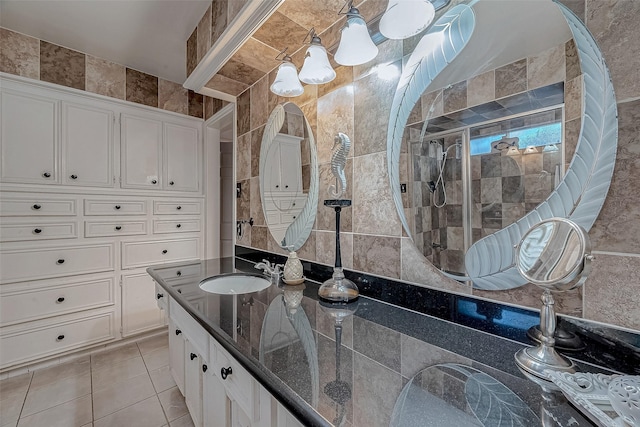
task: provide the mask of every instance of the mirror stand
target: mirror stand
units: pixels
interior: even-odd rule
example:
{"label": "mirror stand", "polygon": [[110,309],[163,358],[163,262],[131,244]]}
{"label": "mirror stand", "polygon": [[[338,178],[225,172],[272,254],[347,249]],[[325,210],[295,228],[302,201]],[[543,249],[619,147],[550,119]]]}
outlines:
{"label": "mirror stand", "polygon": [[543,305],[541,312],[541,320],[540,327],[542,334],[540,338],[541,342],[538,346],[519,350],[515,355],[516,364],[523,372],[526,375],[533,379],[541,379],[548,382],[545,370],[551,370],[572,373],[576,373],[576,366],[572,361],[557,353],[554,347],[555,343],[554,335],[557,321],[554,306],[554,297],[549,289],[546,288],[541,298]]}

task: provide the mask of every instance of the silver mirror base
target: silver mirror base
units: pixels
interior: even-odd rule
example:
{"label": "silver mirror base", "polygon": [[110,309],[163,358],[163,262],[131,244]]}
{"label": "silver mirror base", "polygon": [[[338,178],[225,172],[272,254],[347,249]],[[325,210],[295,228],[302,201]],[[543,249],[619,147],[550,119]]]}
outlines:
{"label": "silver mirror base", "polygon": [[570,373],[576,373],[576,365],[570,360],[557,353],[553,347],[542,345],[535,347],[521,349],[515,355],[516,366],[522,371],[525,376],[544,387],[551,389],[557,389],[544,371],[549,370]]}

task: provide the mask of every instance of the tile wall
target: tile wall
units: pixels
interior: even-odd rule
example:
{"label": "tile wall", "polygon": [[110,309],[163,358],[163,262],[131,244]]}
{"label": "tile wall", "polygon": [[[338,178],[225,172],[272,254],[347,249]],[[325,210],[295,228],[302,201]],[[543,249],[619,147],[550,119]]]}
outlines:
{"label": "tile wall", "polygon": [[[300,257],[331,265],[333,261],[334,229],[333,212],[321,205],[331,179],[329,164],[333,135],[340,131],[352,136],[352,150],[346,172],[350,186],[346,195],[353,200],[353,207],[343,211],[342,257],[346,268],[404,280],[461,293],[472,293],[480,297],[535,308],[539,307],[540,290],[530,285],[506,292],[477,291],[442,277],[403,234],[389,188],[386,154],[386,128],[391,102],[400,74],[403,59],[417,42],[409,39],[404,41],[388,41],[381,45],[378,57],[370,63],[355,67],[337,67],[337,79],[326,85],[305,87],[305,94],[292,100],[303,110],[316,135],[320,166],[320,200],[316,222],[310,237],[299,253]],[[640,162],[640,85],[636,77],[640,64],[640,30],[634,18],[640,15],[640,3],[633,0],[564,0],[585,22],[599,44],[611,73],[618,101],[619,121],[619,149],[611,189],[599,218],[590,233],[596,257],[591,276],[583,288],[560,295],[555,306],[559,311],[640,331],[640,201],[635,190]],[[238,169],[237,178],[247,190],[248,208],[257,224],[237,244],[282,253],[265,226],[259,193],[258,165],[260,142],[268,114],[280,100],[267,89],[276,75],[272,72],[238,96],[238,138],[237,161],[257,167]],[[556,56],[543,55],[528,61],[541,73],[527,73],[523,63],[471,79],[467,86],[482,88],[477,91],[466,91],[467,103],[478,104],[532,86],[541,86],[550,78],[543,64]],[[567,108],[567,139],[574,140],[579,131],[579,102],[575,109]],[[463,108],[462,98],[456,95],[463,85],[455,86],[442,107],[451,110]],[[568,61],[565,72],[570,81],[580,77],[576,61]],[[626,295],[614,302],[613,295]],[[330,27],[323,41],[333,33]],[[238,216],[247,214],[239,209]]]}
{"label": "tile wall", "polygon": [[48,82],[89,92],[195,117],[207,119],[225,106],[228,102],[204,96],[183,88],[181,84],[162,79],[107,60],[79,52],[0,27],[0,71],[29,78]]}

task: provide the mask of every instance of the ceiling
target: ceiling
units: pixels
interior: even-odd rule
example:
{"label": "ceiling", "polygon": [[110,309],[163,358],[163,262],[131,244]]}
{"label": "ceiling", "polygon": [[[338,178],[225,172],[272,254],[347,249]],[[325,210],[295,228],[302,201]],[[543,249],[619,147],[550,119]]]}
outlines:
{"label": "ceiling", "polygon": [[0,26],[75,50],[118,63],[161,78],[182,84],[186,78],[186,41],[210,4],[212,0],[141,0],[137,1],[91,0],[0,0]]}

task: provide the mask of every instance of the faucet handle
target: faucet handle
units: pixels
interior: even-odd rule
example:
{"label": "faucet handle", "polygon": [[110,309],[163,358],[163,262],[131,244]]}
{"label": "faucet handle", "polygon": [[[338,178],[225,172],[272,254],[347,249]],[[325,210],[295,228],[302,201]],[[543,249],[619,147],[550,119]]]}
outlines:
{"label": "faucet handle", "polygon": [[282,274],[284,265],[282,264],[275,264],[274,262],[273,270],[273,274],[281,275]]}

